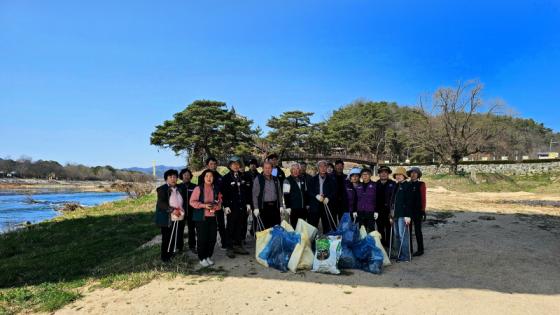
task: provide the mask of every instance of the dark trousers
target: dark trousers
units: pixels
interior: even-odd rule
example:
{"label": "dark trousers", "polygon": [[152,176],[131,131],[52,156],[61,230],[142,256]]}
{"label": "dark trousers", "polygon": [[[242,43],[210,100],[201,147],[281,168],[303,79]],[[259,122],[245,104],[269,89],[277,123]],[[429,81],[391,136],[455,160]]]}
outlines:
{"label": "dark trousers", "polygon": [[317,208],[310,211],[309,216],[308,223],[312,225],[318,229],[319,221],[321,221],[322,229],[323,234],[327,233],[336,228],[334,225],[337,223],[335,221],[334,224],[326,212],[325,206],[321,202]]}
{"label": "dark trousers", "polygon": [[227,215],[227,224],[226,228],[227,234],[226,244],[228,248],[232,248],[233,246],[237,246],[241,245],[241,241],[245,238],[246,230],[246,224],[247,220],[246,209],[240,206],[236,206],[231,208],[231,213]]}
{"label": "dark trousers", "polygon": [[375,230],[375,226],[376,222],[374,218],[374,212],[366,212],[358,211],[357,221],[361,227],[362,225],[365,226],[367,233],[369,233]]}
{"label": "dark trousers", "polygon": [[161,259],[162,261],[166,261],[170,260],[173,254],[173,248],[174,244],[171,245],[171,251],[168,252],[168,248],[171,237],[172,228],[172,224],[170,227],[161,227],[162,240],[161,247]]}
{"label": "dark trousers", "polygon": [[[415,216],[413,217],[412,218],[412,224],[414,229],[414,233],[416,236],[416,240],[419,252],[424,250],[423,236],[422,231],[422,216]],[[410,241],[411,247],[411,251],[413,251],[412,240],[412,234],[411,236],[411,243]],[[412,231],[412,226],[411,229]]]}
{"label": "dark trousers", "polygon": [[217,223],[214,217],[207,217],[202,221],[196,221],[197,241],[197,252],[199,260],[203,260],[212,256],[216,242]]}
{"label": "dark trousers", "polygon": [[178,225],[177,245],[177,251],[183,251],[184,249],[184,233],[186,221],[185,219],[180,221],[179,221]]}
{"label": "dark trousers", "polygon": [[389,217],[389,213],[380,212],[377,221],[377,225],[378,231],[381,235],[381,242],[383,246],[387,247],[389,246],[389,242],[391,227]]}
{"label": "dark trousers", "polygon": [[293,228],[295,229],[298,221],[300,218],[304,220],[307,220],[308,215],[307,213],[307,209],[301,208],[293,208],[291,209],[290,218],[290,222]]}
{"label": "dark trousers", "polygon": [[188,247],[191,249],[195,249],[196,247],[196,225],[194,221],[193,222],[192,217],[187,217],[186,222],[187,220],[188,236]]}
{"label": "dark trousers", "polygon": [[225,218],[224,211],[220,210],[216,212],[215,211],[217,223],[217,229],[220,236],[221,244],[221,248],[226,248],[227,244],[227,234],[225,224]]}
{"label": "dark trousers", "polygon": [[260,209],[259,214],[262,220],[265,229],[271,228],[275,225],[280,224],[280,212],[276,201],[272,202],[263,202],[263,209]]}

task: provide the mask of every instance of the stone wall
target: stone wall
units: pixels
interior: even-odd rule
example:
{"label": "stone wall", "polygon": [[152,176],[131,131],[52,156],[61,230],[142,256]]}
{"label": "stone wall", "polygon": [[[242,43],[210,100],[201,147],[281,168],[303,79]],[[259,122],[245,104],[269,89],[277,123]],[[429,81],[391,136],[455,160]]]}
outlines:
{"label": "stone wall", "polygon": [[[505,164],[467,164],[458,166],[458,170],[469,174],[473,171],[477,173],[496,173],[506,175],[525,175],[538,174],[552,172],[560,172],[560,162],[545,162],[541,163],[527,163]],[[423,173],[428,175],[443,174],[449,173],[449,167],[444,165],[440,166],[432,165],[422,165],[424,166],[419,166]],[[391,165],[392,170],[399,165]],[[408,169],[411,166],[404,166]]]}

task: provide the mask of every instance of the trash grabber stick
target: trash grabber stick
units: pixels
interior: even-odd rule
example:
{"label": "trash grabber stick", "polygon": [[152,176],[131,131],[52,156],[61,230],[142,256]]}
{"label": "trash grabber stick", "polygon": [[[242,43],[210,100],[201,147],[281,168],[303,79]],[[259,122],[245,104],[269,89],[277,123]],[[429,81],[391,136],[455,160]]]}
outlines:
{"label": "trash grabber stick", "polygon": [[174,221],[172,228],[172,229],[169,242],[167,252],[170,252],[171,247],[171,243],[173,239],[173,235],[175,231],[176,226],[175,223],[176,222],[178,221]]}
{"label": "trash grabber stick", "polygon": [[[327,204],[323,204],[325,205],[325,209],[328,216],[329,218],[330,216],[330,221],[331,219],[333,224],[335,224],[336,223],[334,219],[330,210],[330,209]],[[329,224],[330,226],[330,222],[329,220]],[[336,224],[334,227],[336,228]]]}
{"label": "trash grabber stick", "polygon": [[175,221],[176,225],[175,232],[175,237],[174,248],[173,253],[175,253],[177,249],[177,245],[178,231],[178,221]]}
{"label": "trash grabber stick", "polygon": [[391,259],[392,255],[393,248],[392,247],[393,232],[393,228],[394,228],[392,223],[390,223],[390,234],[389,251],[389,259]]}

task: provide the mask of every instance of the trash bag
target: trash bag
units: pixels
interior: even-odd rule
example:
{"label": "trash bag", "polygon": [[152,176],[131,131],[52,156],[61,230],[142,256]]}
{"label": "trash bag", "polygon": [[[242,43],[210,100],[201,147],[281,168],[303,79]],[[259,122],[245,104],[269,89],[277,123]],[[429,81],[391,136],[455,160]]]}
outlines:
{"label": "trash bag", "polygon": [[340,274],[340,271],[337,267],[338,261],[340,257],[342,249],[341,246],[341,236],[323,236],[316,239],[316,249],[315,258],[313,262],[313,267],[312,271],[317,272],[335,274]]}
{"label": "trash bag", "polygon": [[351,248],[347,246],[343,245],[342,244],[342,248],[341,255],[338,262],[338,268],[343,269],[350,269],[355,268],[357,267],[357,263]]}
{"label": "trash bag", "polygon": [[311,240],[315,239],[315,237],[318,231],[318,229],[304,220],[300,218],[297,223],[295,231],[298,232],[303,235],[304,231],[308,237],[308,240],[310,246],[311,244]]}
{"label": "trash bag", "polygon": [[350,216],[349,212],[344,213],[336,230],[331,233],[334,235],[341,235],[342,239],[342,245],[350,247],[354,244],[360,240],[359,235],[359,230],[358,224],[353,223]]}
{"label": "trash bag", "polygon": [[258,256],[263,250],[269,242],[271,238],[271,234],[272,228],[271,228],[264,230],[256,233],[256,234],[255,257],[257,262],[262,265],[266,267],[268,267],[268,263],[267,263],[266,259],[262,259]]}
{"label": "trash bag", "polygon": [[383,255],[381,251],[375,244],[375,240],[371,235],[367,235],[364,239],[360,240],[352,249],[352,251],[357,261],[359,268],[365,271],[377,274],[379,274],[382,272],[383,260]]}
{"label": "trash bag", "polygon": [[313,265],[314,255],[311,249],[311,244],[305,228],[300,234],[301,241],[296,245],[288,263],[288,269],[294,273],[298,270],[307,270],[311,269]]}
{"label": "trash bag", "polygon": [[285,220],[282,220],[281,224],[281,228],[282,227],[288,232],[294,232],[294,230],[292,226]]}
{"label": "trash bag", "polygon": [[366,229],[364,225],[363,225],[360,227],[359,234],[360,239],[364,239],[368,234]]}
{"label": "trash bag", "polygon": [[277,225],[272,228],[271,237],[268,243],[260,253],[259,258],[267,262],[268,266],[284,272],[288,270],[288,264],[290,257],[296,246],[301,240],[300,235],[294,232],[287,232],[282,226]]}
{"label": "trash bag", "polygon": [[385,249],[382,244],[381,241],[382,236],[381,235],[378,231],[374,231],[368,234],[370,235],[374,238],[376,247],[380,249],[382,253],[383,257],[383,266],[387,266],[391,265],[391,262],[387,254]]}

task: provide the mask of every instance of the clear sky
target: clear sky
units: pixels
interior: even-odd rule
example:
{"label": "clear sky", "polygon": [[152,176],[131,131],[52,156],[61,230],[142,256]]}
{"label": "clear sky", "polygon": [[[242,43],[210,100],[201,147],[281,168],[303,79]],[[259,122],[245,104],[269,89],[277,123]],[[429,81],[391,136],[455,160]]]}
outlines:
{"label": "clear sky", "polygon": [[156,126],[196,99],[211,99],[225,102],[263,127],[269,117],[287,110],[299,109],[316,113],[315,121],[327,117],[333,110],[358,98],[392,101],[412,106],[420,95],[461,80],[477,78],[486,85],[484,96],[489,99],[501,98],[521,116],[532,118],[560,132],[560,1],[491,1],[487,0],[389,1],[272,1],[53,1],[0,0],[0,157],[16,158],[25,155],[38,159],[46,159],[90,165],[149,166],[154,158],[158,164],[182,165],[183,158],[149,145],[149,136]]}

